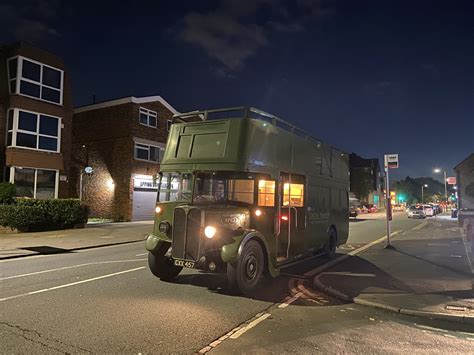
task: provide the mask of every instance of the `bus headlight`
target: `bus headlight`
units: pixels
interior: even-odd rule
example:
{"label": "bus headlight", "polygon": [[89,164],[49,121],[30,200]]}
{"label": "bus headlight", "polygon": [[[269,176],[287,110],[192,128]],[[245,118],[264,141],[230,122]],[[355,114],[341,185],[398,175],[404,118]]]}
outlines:
{"label": "bus headlight", "polygon": [[156,214],[160,214],[162,212],[162,208],[159,206],[158,205],[155,209]]}
{"label": "bus headlight", "polygon": [[209,239],[211,239],[215,236],[216,232],[216,228],[212,226],[206,226],[204,230],[204,232],[205,236]]}

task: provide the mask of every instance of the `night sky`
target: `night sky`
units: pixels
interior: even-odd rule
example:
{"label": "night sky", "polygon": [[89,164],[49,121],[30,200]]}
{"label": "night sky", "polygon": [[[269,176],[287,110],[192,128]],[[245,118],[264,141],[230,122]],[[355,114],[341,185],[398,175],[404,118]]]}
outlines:
{"label": "night sky", "polygon": [[346,0],[320,1],[302,0],[148,1],[0,1],[0,43],[9,43],[23,39],[63,57],[71,75],[75,106],[91,103],[93,93],[99,101],[132,95],[137,96],[160,95],[179,111],[245,105],[261,108],[296,124],[331,144],[366,157],[381,157],[385,153],[399,153],[401,168],[394,172],[394,177],[415,176],[441,177],[431,173],[434,167],[445,168],[450,176],[454,166],[474,150],[474,1],[380,1]]}

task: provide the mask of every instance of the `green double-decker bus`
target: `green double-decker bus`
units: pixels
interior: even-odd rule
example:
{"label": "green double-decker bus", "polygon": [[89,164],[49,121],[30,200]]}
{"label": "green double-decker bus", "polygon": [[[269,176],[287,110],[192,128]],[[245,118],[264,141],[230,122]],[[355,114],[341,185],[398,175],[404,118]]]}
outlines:
{"label": "green double-decker bus", "polygon": [[[349,210],[348,205],[349,179],[348,154],[325,143],[282,119],[257,109],[238,107],[228,109],[197,111],[176,115],[168,139],[158,179],[159,186],[153,234],[148,237],[146,245],[149,267],[153,274],[164,280],[173,280],[184,267],[226,273],[230,287],[239,289],[245,294],[251,294],[261,285],[261,281],[266,275],[277,276],[282,268],[318,255],[334,257],[337,246],[345,243],[348,237]],[[201,118],[198,122],[182,122],[197,116]]]}

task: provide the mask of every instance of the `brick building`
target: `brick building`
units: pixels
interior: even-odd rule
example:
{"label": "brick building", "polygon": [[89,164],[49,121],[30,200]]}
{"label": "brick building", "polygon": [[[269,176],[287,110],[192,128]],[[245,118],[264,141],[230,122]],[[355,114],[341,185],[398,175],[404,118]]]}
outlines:
{"label": "brick building", "polygon": [[[177,111],[160,96],[149,97],[127,97],[79,107],[74,110],[73,138],[73,177],[71,182],[76,188],[77,194],[80,195],[82,177],[82,198],[90,207],[92,216],[122,220],[153,219],[157,190],[155,175],[159,172],[159,165],[165,146],[172,117]],[[85,173],[85,167],[91,167],[94,171],[90,174]]]}
{"label": "brick building", "polygon": [[18,197],[47,198],[69,197],[70,193],[69,177],[70,171],[71,138],[73,109],[68,75],[63,62],[58,56],[23,42],[12,45],[0,47],[0,136],[4,137],[0,142],[0,157],[2,180],[15,183]]}
{"label": "brick building", "polygon": [[365,159],[354,153],[349,154],[350,178],[350,188],[351,194],[355,195],[361,202],[368,204],[374,204],[381,208],[383,204],[382,191],[383,193],[382,184],[382,174],[378,158]]}

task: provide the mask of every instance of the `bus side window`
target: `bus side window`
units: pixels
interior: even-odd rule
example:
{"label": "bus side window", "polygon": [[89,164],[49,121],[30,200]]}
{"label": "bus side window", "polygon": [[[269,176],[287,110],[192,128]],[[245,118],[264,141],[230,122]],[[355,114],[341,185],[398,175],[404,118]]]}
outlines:
{"label": "bus side window", "polygon": [[304,184],[293,183],[289,184],[290,183],[285,183],[283,187],[283,206],[287,206],[291,203],[291,207],[304,207]]}
{"label": "bus side window", "polygon": [[270,207],[274,207],[275,205],[275,181],[271,180],[259,180],[258,183],[258,206]]}

